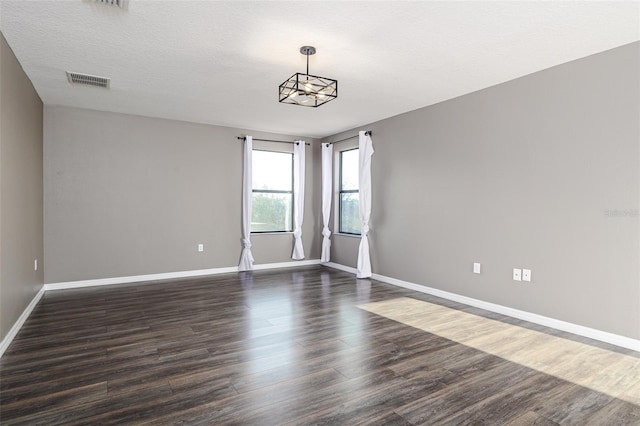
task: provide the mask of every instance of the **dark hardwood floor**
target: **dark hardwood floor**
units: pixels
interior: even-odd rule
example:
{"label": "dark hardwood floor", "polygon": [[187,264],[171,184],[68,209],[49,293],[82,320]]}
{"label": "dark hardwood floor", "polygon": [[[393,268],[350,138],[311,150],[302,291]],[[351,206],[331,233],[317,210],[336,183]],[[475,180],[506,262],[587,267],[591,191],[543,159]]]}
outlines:
{"label": "dark hardwood floor", "polygon": [[353,275],[318,266],[297,269],[221,275],[203,278],[47,292],[0,361],[0,420],[4,425],[103,424],[290,424],[395,424],[554,425],[558,424],[599,425],[640,424],[640,406],[562,379],[364,310],[356,305],[408,297],[432,303],[631,356],[639,354],[370,280],[355,280]]}

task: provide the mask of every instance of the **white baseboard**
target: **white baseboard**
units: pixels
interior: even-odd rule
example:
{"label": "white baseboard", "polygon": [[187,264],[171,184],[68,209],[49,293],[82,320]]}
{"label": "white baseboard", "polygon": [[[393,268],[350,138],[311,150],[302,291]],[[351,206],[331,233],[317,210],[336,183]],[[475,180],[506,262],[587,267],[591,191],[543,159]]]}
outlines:
{"label": "white baseboard", "polygon": [[[55,290],[69,289],[117,284],[152,281],[213,275],[238,272],[238,266],[226,267],[208,269],[184,271],[119,277],[76,281],[49,283],[44,285],[44,290],[48,291]],[[306,260],[254,265],[253,270],[261,270],[316,265],[320,264],[320,259],[314,259],[310,260]]]}
{"label": "white baseboard", "polygon": [[[431,295],[505,315],[515,318],[600,341],[636,351],[640,351],[640,340],[635,339],[587,327],[544,316],[496,304],[429,287],[373,273],[372,279],[404,288]],[[347,266],[338,264],[331,262],[322,264],[335,269],[355,274],[357,269]]]}
{"label": "white baseboard", "polygon": [[[282,268],[287,268],[303,266],[311,266],[320,264],[320,259],[310,259],[312,260],[289,261],[290,262],[274,263],[254,265],[253,270],[262,270]],[[236,269],[237,272],[237,266]]]}
{"label": "white baseboard", "polygon": [[13,325],[7,334],[0,343],[0,359],[4,353],[20,330],[23,325],[45,292],[44,285],[36,294],[17,320]]}
{"label": "white baseboard", "polygon": [[355,275],[357,273],[357,269],[355,268],[339,264],[332,262],[329,262],[325,263],[321,263],[324,265],[330,267],[334,269],[342,270],[342,271],[351,273]]}

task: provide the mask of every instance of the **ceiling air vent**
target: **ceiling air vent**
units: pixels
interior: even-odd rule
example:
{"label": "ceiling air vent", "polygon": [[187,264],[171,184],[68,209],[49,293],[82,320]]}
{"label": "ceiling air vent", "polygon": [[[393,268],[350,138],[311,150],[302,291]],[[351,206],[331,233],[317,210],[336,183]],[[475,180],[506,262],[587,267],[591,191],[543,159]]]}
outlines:
{"label": "ceiling air vent", "polygon": [[92,86],[105,88],[109,88],[110,83],[110,79],[103,77],[91,75],[72,72],[67,72],[68,81],[73,84],[79,84]]}
{"label": "ceiling air vent", "polygon": [[95,2],[100,3],[107,5],[114,6],[122,8],[124,8],[124,4],[126,0],[94,0]]}

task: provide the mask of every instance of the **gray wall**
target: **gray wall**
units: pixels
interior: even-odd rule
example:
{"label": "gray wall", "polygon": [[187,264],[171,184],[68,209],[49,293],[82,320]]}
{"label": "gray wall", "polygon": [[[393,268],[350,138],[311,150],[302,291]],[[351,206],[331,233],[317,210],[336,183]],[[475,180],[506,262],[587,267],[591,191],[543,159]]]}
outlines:
{"label": "gray wall", "polygon": [[[634,338],[640,338],[640,232],[638,212],[640,205],[640,87],[639,42],[542,71],[455,99],[360,127],[374,131],[372,231],[371,236],[373,271],[380,274]],[[354,267],[358,240],[336,235],[333,239],[332,261]],[[511,273],[513,267],[533,269],[533,283],[512,282]],[[472,262],[482,262],[482,275],[472,274]],[[334,140],[355,133],[354,129],[326,140]]]}
{"label": "gray wall", "polygon": [[[10,329],[43,284],[43,181],[42,177],[43,153],[43,104],[4,38],[0,35],[0,217],[0,339],[4,339]],[[38,272],[34,270],[34,262],[37,258],[39,262]]]}
{"label": "gray wall", "polygon": [[[242,143],[235,137],[249,133],[255,138],[292,140],[292,137],[230,128],[56,106],[46,106],[44,116],[45,142],[45,221],[46,283],[237,266],[241,250],[241,207]],[[307,259],[318,259],[320,250],[319,147],[317,141],[305,138],[313,144],[307,148],[306,201],[303,237]],[[288,234],[255,235],[252,240],[256,264],[291,261],[293,236]],[[288,144],[271,144],[272,149],[292,149]],[[197,243],[204,243],[205,252],[197,252]],[[256,142],[253,147],[266,146]]]}

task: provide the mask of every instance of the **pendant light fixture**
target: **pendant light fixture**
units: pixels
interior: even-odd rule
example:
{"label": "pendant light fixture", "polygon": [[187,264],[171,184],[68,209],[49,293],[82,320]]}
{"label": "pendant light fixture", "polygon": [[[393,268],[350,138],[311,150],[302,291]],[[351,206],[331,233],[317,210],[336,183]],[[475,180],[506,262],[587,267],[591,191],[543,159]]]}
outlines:
{"label": "pendant light fixture", "polygon": [[296,73],[279,86],[279,102],[310,107],[317,107],[337,98],[337,81],[329,78],[312,75],[309,74],[309,56],[316,53],[315,47],[311,46],[301,46],[300,53],[307,56],[307,68],[306,73]]}

